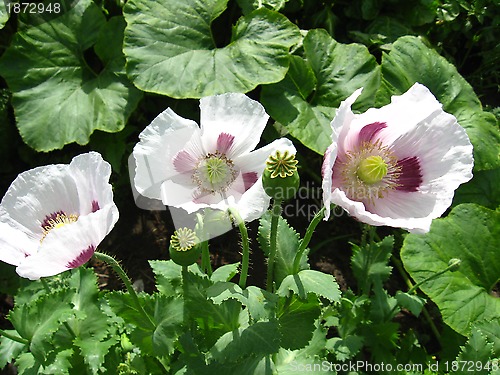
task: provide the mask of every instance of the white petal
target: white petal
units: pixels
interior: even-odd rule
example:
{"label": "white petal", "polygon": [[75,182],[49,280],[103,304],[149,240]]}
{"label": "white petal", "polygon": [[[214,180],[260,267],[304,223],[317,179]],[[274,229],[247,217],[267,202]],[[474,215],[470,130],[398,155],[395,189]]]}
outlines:
{"label": "white petal", "polygon": [[330,215],[331,198],[332,190],[332,181],[333,167],[336,159],[337,151],[337,145],[334,141],[327,149],[324,156],[322,167],[322,186],[323,202],[325,209],[324,220],[328,220]]}
{"label": "white petal", "polygon": [[111,173],[111,168],[110,164],[103,160],[102,156],[96,151],[76,156],[71,162],[69,166],[69,170],[75,181],[78,191],[78,198],[80,203],[79,214],[86,215],[100,208],[113,203],[113,194],[112,187],[109,181]]}
{"label": "white petal", "polygon": [[67,214],[79,214],[78,189],[72,176],[69,172],[68,165],[47,165],[49,166],[38,167],[22,173],[16,178],[9,188],[2,200],[1,205],[7,214],[3,219],[11,225],[26,233],[31,237],[40,239],[43,232],[42,224],[46,216],[61,211]]}
{"label": "white petal", "polygon": [[[394,217],[385,217],[368,211],[363,203],[351,200],[346,196],[344,192],[336,188],[332,194],[332,202],[340,206],[352,216],[362,222],[376,226],[380,226],[401,227],[413,233],[426,233],[429,229],[433,218],[427,217],[416,217],[412,216],[412,212],[408,212],[405,216],[393,218]],[[415,206],[410,204],[410,207],[415,208]],[[420,202],[423,205],[427,202]],[[408,195],[412,193],[404,193]],[[402,199],[401,203],[405,203]],[[398,204],[394,201],[396,205]]]}
{"label": "white petal", "polygon": [[18,265],[28,256],[36,252],[40,240],[29,238],[27,234],[0,219],[0,260],[9,264]]}
{"label": "white petal", "polygon": [[87,260],[103,239],[111,230],[118,219],[118,210],[114,204],[109,204],[98,211],[85,216],[81,216],[76,222],[52,229],[45,238],[41,244],[37,253],[27,258],[18,266],[17,271],[20,276],[34,280],[44,277],[58,274],[75,267],[71,264],[78,260],[81,261],[82,256]]}
{"label": "white petal", "polygon": [[261,217],[265,213],[269,206],[270,202],[270,197],[266,194],[262,185],[262,179],[260,178],[250,189],[245,192],[237,202],[235,206],[243,220],[246,222],[250,222]]}
{"label": "white petal", "polygon": [[379,132],[377,138],[381,140],[386,145],[390,145],[398,138],[404,134],[418,127],[420,123],[442,111],[441,105],[427,87],[416,82],[408,91],[401,95],[397,96],[392,96],[391,103],[380,108],[371,108],[364,113],[356,116],[351,125],[349,136],[344,142],[344,146],[347,150],[351,148],[355,142],[358,133],[366,125],[377,122],[385,123],[387,127]]}
{"label": "white petal", "polygon": [[238,156],[249,152],[255,148],[259,142],[262,133],[269,117],[260,103],[249,98],[243,94],[235,93],[227,93],[227,94],[205,97],[200,100],[202,137],[205,150],[210,153],[214,153],[216,149],[217,140],[222,133],[228,134],[235,137],[233,143],[228,154],[228,158],[233,159]]}
{"label": "white petal", "polygon": [[140,141],[134,148],[133,154],[136,161],[136,168],[134,178],[134,183],[136,188],[139,193],[147,197],[157,199],[161,199],[161,186],[163,182],[178,174],[173,165],[173,160],[178,152],[185,149],[197,156],[205,154],[201,145],[200,130],[197,124],[193,121],[182,118],[176,114],[169,108],[156,117],[150,125],[148,125],[140,135]]}
{"label": "white petal", "polygon": [[332,139],[333,143],[338,143],[339,153],[344,153],[344,140],[347,136],[350,130],[351,122],[355,119],[356,115],[352,112],[351,107],[352,105],[361,94],[363,89],[358,89],[345,100],[341,102],[340,106],[337,110],[334,118],[331,123],[332,131]]}
{"label": "white petal", "polygon": [[292,142],[285,138],[281,138],[259,149],[238,157],[233,160],[235,164],[243,173],[248,172],[256,172],[259,177],[261,176],[265,168],[268,157],[278,151],[285,152],[286,150],[290,154],[296,155],[296,150]]}

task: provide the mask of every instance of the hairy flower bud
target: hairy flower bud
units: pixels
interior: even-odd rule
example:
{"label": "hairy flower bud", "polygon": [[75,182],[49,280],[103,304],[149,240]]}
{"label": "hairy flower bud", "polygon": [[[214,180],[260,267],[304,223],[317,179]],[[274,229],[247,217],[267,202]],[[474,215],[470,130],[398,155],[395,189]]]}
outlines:
{"label": "hairy flower bud", "polygon": [[294,154],[289,154],[287,150],[283,154],[279,151],[276,151],[276,153],[268,158],[264,172],[263,171],[262,181],[266,194],[274,199],[284,201],[292,198],[296,193],[298,189],[300,181],[299,175],[297,169],[297,161]]}

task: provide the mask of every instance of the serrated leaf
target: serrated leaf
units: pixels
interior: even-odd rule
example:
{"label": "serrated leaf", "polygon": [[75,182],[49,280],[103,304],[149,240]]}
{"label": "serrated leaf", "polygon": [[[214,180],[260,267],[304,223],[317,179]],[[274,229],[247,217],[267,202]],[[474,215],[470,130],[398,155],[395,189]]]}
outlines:
{"label": "serrated leaf", "polygon": [[239,262],[236,263],[223,265],[215,270],[210,277],[210,279],[214,282],[227,282],[231,280],[238,272],[240,264]]}
{"label": "serrated leaf", "polygon": [[176,98],[195,98],[228,92],[248,92],[260,84],[277,82],[284,78],[289,65],[289,48],[299,41],[300,35],[298,28],[283,15],[263,8],[241,18],[233,28],[231,41],[226,47],[218,48],[212,36],[211,25],[227,6],[227,0],[185,0],[181,2],[176,0],[152,1],[133,0],[128,1],[123,11],[128,25],[125,32],[124,51],[127,57],[127,71],[137,87],[145,91],[154,92]]}
{"label": "serrated leaf", "polygon": [[370,306],[370,319],[375,323],[383,323],[391,320],[395,316],[397,303],[396,299],[388,294],[388,293],[384,288],[381,282],[376,282],[373,289],[373,294],[370,298],[371,305]]}
{"label": "serrated leaf", "polygon": [[38,375],[41,364],[38,362],[36,360],[32,353],[28,352],[29,353],[23,353],[17,358],[15,363],[17,367],[18,373],[25,375]]}
{"label": "serrated leaf", "polygon": [[400,306],[409,310],[411,313],[417,317],[419,316],[426,302],[426,300],[418,295],[406,293],[407,292],[397,291],[395,297],[399,305]]}
{"label": "serrated leaf", "polygon": [[[471,334],[465,346],[461,347],[461,350],[456,360],[458,361],[458,370],[453,373],[459,374],[488,374],[489,372],[485,365],[492,359],[493,349],[493,344],[489,342],[481,333],[478,329],[473,329]],[[482,364],[481,366],[477,366],[477,364]]]}
{"label": "serrated leaf", "polygon": [[270,321],[266,322],[258,322],[246,328],[239,328],[225,334],[220,338],[210,350],[210,355],[213,359],[224,362],[228,360],[231,362],[237,362],[239,358],[243,358],[252,355],[266,355],[278,352],[279,348],[279,336],[278,325],[276,321]]}
{"label": "serrated leaf", "polygon": [[394,241],[394,236],[388,236],[378,243],[371,243],[362,248],[354,244],[353,245],[353,254],[351,258],[351,263],[353,272],[358,282],[359,288],[364,294],[368,294],[373,283],[385,281],[390,275],[392,268],[388,264],[392,252]]}
{"label": "serrated leaf", "polygon": [[[4,368],[8,363],[10,363],[19,356],[22,352],[26,350],[27,345],[16,341],[11,340],[4,336],[0,336],[0,369]],[[4,330],[8,333],[16,336],[18,331],[12,330]]]}
{"label": "serrated leaf", "polygon": [[59,291],[43,296],[31,303],[16,306],[9,314],[9,319],[20,336],[30,341],[30,350],[36,360],[42,364],[46,362],[49,354],[53,349],[52,341],[51,339],[55,332],[61,328],[61,323],[66,322],[75,315],[70,302],[73,292],[67,288]]}
{"label": "serrated leaf", "polygon": [[59,349],[54,357],[51,361],[50,365],[44,367],[43,370],[40,370],[39,374],[45,374],[49,375],[56,374],[64,374],[69,373],[69,370],[73,367],[72,358],[74,352],[72,348],[59,350],[63,348],[57,348]]}
{"label": "serrated leaf", "polygon": [[363,93],[355,105],[357,109],[371,107],[374,103],[374,95],[378,87],[380,78],[380,69],[375,59],[369,52],[367,48],[359,44],[342,44],[335,41],[325,30],[318,29],[309,31],[303,41],[304,53],[304,58],[295,56],[291,63],[290,69],[285,79],[276,84],[264,86],[262,91],[261,100],[267,111],[276,121],[285,126],[292,136],[311,149],[322,155],[331,142],[331,129],[330,124],[341,101],[345,99],[360,87],[364,87]]}
{"label": "serrated leaf", "polygon": [[319,316],[321,311],[316,297],[314,297],[305,302],[296,298],[293,299],[291,303],[287,304],[284,310],[278,315],[279,328],[281,336],[280,346],[283,348],[293,350],[304,348],[312,338],[315,330],[315,321]]}
{"label": "serrated leaf", "polygon": [[461,260],[460,268],[454,272],[448,271],[419,286],[439,308],[444,321],[457,332],[467,336],[473,322],[484,320],[488,321],[500,319],[500,299],[489,293],[498,281],[500,267],[500,213],[472,204],[463,204],[454,208],[446,218],[434,220],[429,233],[422,235],[409,234],[405,239],[401,252],[401,258],[406,269],[415,281],[419,282],[447,268],[449,260],[457,258]]}
{"label": "serrated leaf", "polygon": [[[182,267],[178,265],[171,260],[165,261],[162,260],[158,261],[148,261],[155,275],[156,281],[156,286],[159,292],[166,296],[176,296],[182,294]],[[203,275],[196,264],[195,265],[189,266],[188,269],[191,273]]]}
{"label": "serrated leaf", "polygon": [[8,14],[6,6],[7,3],[5,2],[0,2],[0,29],[4,27],[5,24],[9,18],[9,14]]}
{"label": "serrated leaf", "polygon": [[[294,273],[293,263],[299,246],[300,240],[298,233],[293,228],[289,226],[288,222],[280,216],[278,219],[277,240],[276,252],[274,270],[274,280],[278,286],[284,278]],[[266,212],[261,218],[258,233],[258,240],[261,248],[266,255],[268,255],[270,250],[270,238],[271,216],[271,212]],[[309,268],[307,255],[307,251],[305,251],[300,263],[299,270],[304,270]]]}
{"label": "serrated leaf", "polygon": [[[48,151],[61,148],[66,144],[74,142],[81,144],[88,143],[90,134],[97,129],[109,132],[120,131],[142,95],[128,80],[124,71],[125,61],[121,48],[125,23],[122,17],[115,17],[107,21],[97,6],[90,0],[80,0],[72,8],[62,15],[49,21],[31,25],[29,17],[24,20],[29,26],[18,31],[12,43],[0,60],[0,70],[13,94],[12,101],[19,131],[25,142],[37,151]],[[84,56],[92,47],[104,66],[102,71],[95,71],[90,68]],[[57,51],[47,58],[46,50]],[[63,6],[70,0],[65,0]]]}
{"label": "serrated leaf", "polygon": [[124,319],[126,323],[133,325],[135,328],[132,333],[133,341],[140,347],[143,352],[154,355],[160,355],[171,354],[174,349],[173,344],[182,332],[183,312],[183,306],[184,302],[180,299],[171,297],[167,297],[160,294],[149,295],[142,293],[138,296],[141,304],[149,319],[140,312],[132,301],[130,295],[122,292],[114,292],[107,295],[110,305],[115,313]]}
{"label": "serrated leaf", "polygon": [[338,361],[346,361],[353,358],[360,351],[363,346],[364,341],[363,337],[355,335],[350,335],[343,339],[339,337],[335,337],[327,340],[326,348],[333,353]]}
{"label": "serrated leaf", "polygon": [[207,289],[207,295],[214,303],[219,304],[231,298],[238,301],[247,307],[250,315],[254,321],[258,321],[262,319],[268,319],[273,316],[277,306],[278,298],[275,294],[273,294],[254,286],[250,286],[243,290],[237,285],[233,283],[217,283]]}
{"label": "serrated leaf", "polygon": [[328,274],[313,270],[303,270],[296,274],[287,276],[281,284],[277,292],[278,296],[287,297],[291,291],[302,299],[307,299],[308,294],[312,293],[325,298],[332,302],[337,302],[340,300],[341,296],[339,288],[333,276]]}
{"label": "serrated leaf", "polygon": [[276,367],[276,374],[283,375],[293,375],[309,373],[310,371],[312,374],[315,368],[321,368],[325,373],[329,372],[330,368],[324,360],[322,360],[315,356],[304,355],[301,350],[296,350],[292,351],[281,348],[277,355],[274,356],[274,363]]}
{"label": "serrated leaf", "polygon": [[[423,41],[416,37],[406,36],[398,39],[393,45],[389,54],[384,54],[381,65],[383,77],[383,84],[381,90],[377,93],[379,105],[389,102],[389,95],[404,94],[416,81],[428,87],[431,91],[443,105],[444,110],[455,115],[460,125],[465,128],[474,147],[474,170],[494,169],[500,167],[500,133],[494,115],[483,111],[480,102],[469,83],[458,73],[456,67],[448,62],[435,51],[425,45]],[[419,69],[413,69],[416,65]]]}

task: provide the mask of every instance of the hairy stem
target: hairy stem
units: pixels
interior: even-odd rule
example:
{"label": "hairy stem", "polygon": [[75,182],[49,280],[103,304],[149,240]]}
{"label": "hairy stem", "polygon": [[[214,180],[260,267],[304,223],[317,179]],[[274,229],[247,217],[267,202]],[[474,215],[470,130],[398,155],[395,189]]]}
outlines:
{"label": "hairy stem", "polygon": [[278,199],[273,199],[273,204],[271,213],[272,215],[270,233],[270,249],[269,253],[268,262],[267,277],[266,288],[268,292],[273,292],[274,281],[274,265],[276,254],[277,240],[277,236],[278,220],[280,216],[281,212],[281,205],[282,201]]}
{"label": "hairy stem", "polygon": [[248,232],[244,221],[241,217],[236,209],[232,208],[231,207],[230,212],[233,217],[234,221],[238,226],[241,235],[242,243],[242,262],[239,285],[243,290],[246,286],[246,283],[248,274],[249,264],[249,256],[250,252]]}
{"label": "hairy stem", "polygon": [[139,313],[144,316],[149,323],[152,329],[156,328],[156,325],[150,316],[146,312],[140,302],[139,299],[130,279],[121,266],[118,261],[113,258],[113,257],[106,254],[95,251],[94,253],[94,257],[99,260],[104,262],[111,266],[121,279],[125,285],[134,305]]}

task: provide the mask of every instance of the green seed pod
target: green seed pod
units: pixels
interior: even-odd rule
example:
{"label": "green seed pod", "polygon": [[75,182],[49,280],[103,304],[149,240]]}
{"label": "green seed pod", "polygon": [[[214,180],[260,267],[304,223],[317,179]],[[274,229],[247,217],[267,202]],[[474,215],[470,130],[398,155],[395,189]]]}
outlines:
{"label": "green seed pod", "polygon": [[199,241],[194,231],[188,228],[181,228],[176,230],[171,237],[169,249],[170,258],[177,264],[181,266],[188,266],[194,264],[198,259],[201,253],[201,247],[198,245]]}
{"label": "green seed pod", "polygon": [[282,155],[280,151],[276,151],[276,153],[268,158],[265,169],[263,173],[262,180],[264,189],[267,195],[276,200],[284,201],[294,197],[299,187],[300,179],[297,169],[298,160],[295,160],[295,155],[289,155],[288,151],[285,151]]}

